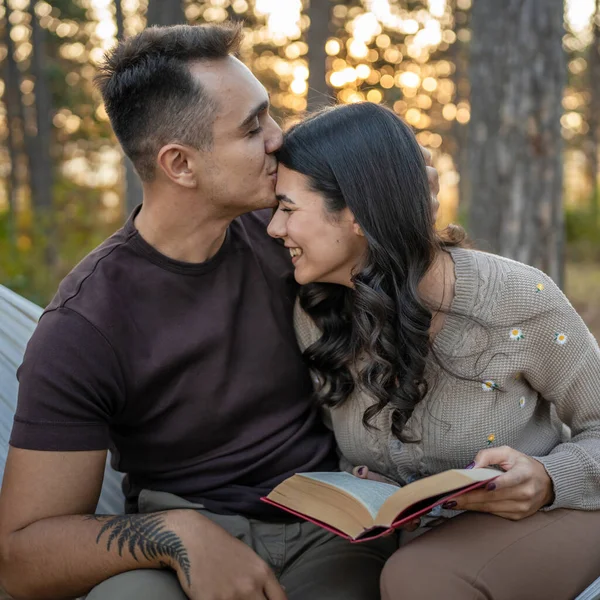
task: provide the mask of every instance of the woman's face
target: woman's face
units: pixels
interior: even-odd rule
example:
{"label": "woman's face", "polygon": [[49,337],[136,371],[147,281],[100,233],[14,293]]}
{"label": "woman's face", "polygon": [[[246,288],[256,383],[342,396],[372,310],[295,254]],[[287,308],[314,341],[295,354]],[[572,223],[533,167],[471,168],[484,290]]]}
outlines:
{"label": "woman's face", "polygon": [[328,213],[325,207],[323,195],[310,189],[308,177],[281,165],[279,167],[276,191],[279,205],[268,227],[268,232],[272,237],[282,239],[290,252],[295,269],[295,278],[298,283],[325,282],[352,286],[351,279],[353,273],[357,270],[367,250],[367,242],[350,210],[346,208],[337,213]]}

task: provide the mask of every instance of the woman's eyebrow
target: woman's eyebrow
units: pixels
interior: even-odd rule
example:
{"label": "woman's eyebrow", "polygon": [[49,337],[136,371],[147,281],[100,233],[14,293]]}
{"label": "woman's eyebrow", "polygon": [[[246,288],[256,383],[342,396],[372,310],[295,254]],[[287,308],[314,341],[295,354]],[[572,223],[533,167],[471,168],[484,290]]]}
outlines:
{"label": "woman's eyebrow", "polygon": [[277,194],[276,197],[277,200],[281,202],[292,204],[295,204],[292,199],[290,199],[287,195],[283,194]]}

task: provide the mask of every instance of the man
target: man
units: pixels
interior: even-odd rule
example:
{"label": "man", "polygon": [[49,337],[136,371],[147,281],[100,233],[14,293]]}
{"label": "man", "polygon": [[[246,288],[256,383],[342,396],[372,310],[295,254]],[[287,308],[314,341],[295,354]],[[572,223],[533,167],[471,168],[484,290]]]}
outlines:
{"label": "man", "polygon": [[[355,546],[311,524],[290,519],[259,501],[272,487],[297,471],[335,470],[337,463],[333,441],[310,402],[311,384],[295,342],[292,320],[295,286],[287,250],[266,236],[267,211],[248,213],[275,206],[276,151],[281,144],[282,132],[270,116],[267,92],[235,56],[241,36],[239,26],[151,28],[120,44],[107,59],[98,81],[115,134],[143,180],[144,203],[120,230],[89,255],[66,277],[40,321],[19,371],[19,401],[0,500],[0,582],[16,598],[66,598],[89,594],[88,599],[154,598],[231,599],[377,599],[379,572],[394,547],[393,538]],[[126,473],[127,516],[92,516],[99,496],[106,451],[112,449],[116,469]]]}

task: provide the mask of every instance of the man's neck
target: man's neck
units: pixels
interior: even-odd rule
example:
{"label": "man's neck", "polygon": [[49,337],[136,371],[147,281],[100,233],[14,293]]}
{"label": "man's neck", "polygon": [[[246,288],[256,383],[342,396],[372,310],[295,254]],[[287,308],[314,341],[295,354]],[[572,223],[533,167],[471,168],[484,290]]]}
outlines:
{"label": "man's neck", "polygon": [[193,203],[183,200],[161,201],[145,193],[143,206],[135,219],[134,225],[143,239],[163,255],[175,260],[191,263],[202,263],[213,257],[220,249],[225,239],[227,229],[233,218],[215,214],[206,206],[202,207],[196,198]]}

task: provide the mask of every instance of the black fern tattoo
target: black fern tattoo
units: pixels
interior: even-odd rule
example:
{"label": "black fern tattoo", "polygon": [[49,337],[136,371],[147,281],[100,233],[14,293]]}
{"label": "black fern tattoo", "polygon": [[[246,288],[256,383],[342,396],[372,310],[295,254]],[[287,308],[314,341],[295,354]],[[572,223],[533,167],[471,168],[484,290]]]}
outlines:
{"label": "black fern tattoo", "polygon": [[[166,529],[163,518],[163,513],[153,513],[148,515],[141,514],[112,516],[92,515],[87,518],[103,523],[102,527],[95,542],[100,543],[102,537],[107,533],[106,548],[109,552],[114,541],[117,546],[120,557],[125,547],[137,562],[139,553],[147,560],[159,559],[166,556],[179,565],[186,578],[189,587],[191,586],[190,571],[190,563],[187,551],[182,541],[176,533]],[[166,565],[166,561],[160,561],[160,565]]]}

